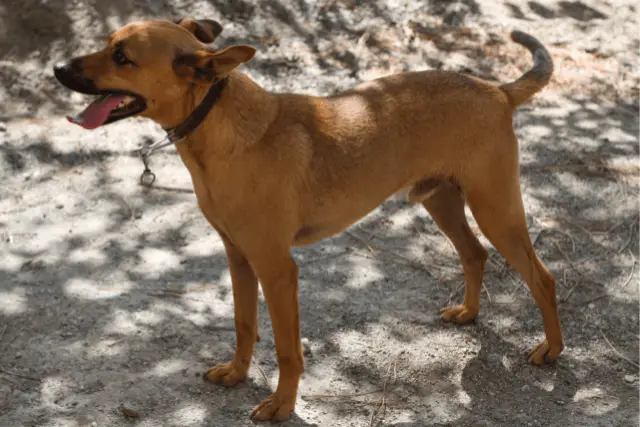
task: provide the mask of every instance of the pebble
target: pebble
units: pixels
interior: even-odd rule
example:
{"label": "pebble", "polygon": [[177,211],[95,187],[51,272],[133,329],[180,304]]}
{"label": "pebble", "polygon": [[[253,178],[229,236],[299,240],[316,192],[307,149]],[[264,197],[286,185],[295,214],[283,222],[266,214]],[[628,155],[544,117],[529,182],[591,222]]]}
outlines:
{"label": "pebble", "polygon": [[123,406],[120,407],[120,411],[125,417],[132,418],[137,418],[139,415],[138,411],[129,407]]}
{"label": "pebble", "polygon": [[301,341],[301,343],[303,347],[303,354],[306,356],[311,356],[311,349],[310,342],[308,338],[302,338]]}
{"label": "pebble", "polygon": [[561,405],[565,405],[565,401],[561,399],[559,399],[555,401],[556,404]]}
{"label": "pebble", "polygon": [[624,381],[627,383],[632,384],[636,381],[636,377],[633,375],[625,375],[624,377]]}

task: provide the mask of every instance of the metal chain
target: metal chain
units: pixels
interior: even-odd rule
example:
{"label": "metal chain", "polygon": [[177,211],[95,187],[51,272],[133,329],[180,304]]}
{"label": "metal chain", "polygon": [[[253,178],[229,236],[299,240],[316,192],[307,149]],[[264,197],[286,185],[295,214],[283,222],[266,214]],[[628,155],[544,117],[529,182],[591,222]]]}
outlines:
{"label": "metal chain", "polygon": [[157,141],[147,147],[143,147],[138,151],[144,166],[144,170],[140,177],[140,182],[143,186],[150,187],[152,186],[156,179],[156,175],[150,170],[149,163],[149,158],[154,152],[167,146],[176,144],[184,140],[184,136],[178,139],[173,140],[173,132],[168,132],[166,137],[164,139]]}

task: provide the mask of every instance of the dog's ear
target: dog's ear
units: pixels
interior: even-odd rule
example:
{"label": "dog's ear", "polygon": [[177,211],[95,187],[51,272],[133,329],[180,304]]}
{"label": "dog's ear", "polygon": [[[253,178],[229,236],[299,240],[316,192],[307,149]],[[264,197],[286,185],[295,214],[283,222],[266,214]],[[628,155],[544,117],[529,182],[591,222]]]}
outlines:
{"label": "dog's ear", "polygon": [[221,24],[213,20],[206,19],[198,20],[181,18],[173,22],[183,27],[192,33],[199,40],[204,43],[210,43],[214,41],[222,31],[223,28]]}
{"label": "dog's ear", "polygon": [[195,83],[208,84],[225,77],[234,69],[242,63],[247,62],[252,59],[256,52],[254,47],[246,45],[230,46],[223,50],[216,52],[210,50],[202,49],[189,53],[182,53],[178,54],[173,63],[173,67],[176,74]]}

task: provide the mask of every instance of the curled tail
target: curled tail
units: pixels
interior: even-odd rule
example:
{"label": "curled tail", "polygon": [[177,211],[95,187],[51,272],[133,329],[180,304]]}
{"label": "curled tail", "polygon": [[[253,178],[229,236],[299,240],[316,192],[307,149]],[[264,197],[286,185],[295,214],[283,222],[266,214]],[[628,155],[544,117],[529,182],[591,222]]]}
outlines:
{"label": "curled tail", "polygon": [[507,96],[512,107],[514,108],[526,101],[547,85],[553,72],[553,62],[549,53],[542,43],[532,36],[526,33],[516,30],[511,33],[512,40],[524,46],[530,51],[534,58],[534,66],[518,79],[510,83],[505,84],[499,87]]}

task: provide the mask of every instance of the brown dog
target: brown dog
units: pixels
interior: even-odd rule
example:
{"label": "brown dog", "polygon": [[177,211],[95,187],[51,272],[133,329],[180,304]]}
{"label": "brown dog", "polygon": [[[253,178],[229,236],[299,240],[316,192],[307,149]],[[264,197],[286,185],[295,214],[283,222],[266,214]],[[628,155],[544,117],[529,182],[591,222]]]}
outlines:
{"label": "brown dog", "polygon": [[297,267],[290,254],[291,246],[306,245],[342,231],[398,191],[408,191],[410,201],[422,203],[458,251],[467,285],[463,304],[441,309],[443,320],[465,323],[475,318],[479,311],[481,284],[487,253],[468,225],[463,209],[466,201],[484,234],[525,280],[543,315],[546,339],[531,351],[529,362],[537,365],[556,359],[564,347],[556,304],[555,280],[536,255],[527,230],[519,183],[518,145],[512,126],[512,111],[546,85],[554,68],[548,52],[534,37],[515,31],[511,37],[534,53],[534,67],[517,80],[497,88],[476,78],[450,72],[430,71],[399,74],[371,81],[344,93],[327,98],[267,92],[235,68],[254,57],[254,47],[236,45],[217,52],[206,47],[202,42],[212,42],[222,27],[213,21],[186,20],[176,22],[156,21],[133,23],[111,34],[104,50],[56,65],[55,74],[59,81],[72,90],[101,96],[73,120],[88,129],[138,114],[187,137],[175,145],[190,173],[200,209],[224,241],[232,280],[237,346],[233,360],[208,370],[209,380],[232,385],[246,378],[257,334],[258,281],[262,286],[273,326],[280,372],[277,390],[257,406],[251,415],[260,420],[285,420],[294,409],[303,360],[300,344]]}

